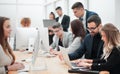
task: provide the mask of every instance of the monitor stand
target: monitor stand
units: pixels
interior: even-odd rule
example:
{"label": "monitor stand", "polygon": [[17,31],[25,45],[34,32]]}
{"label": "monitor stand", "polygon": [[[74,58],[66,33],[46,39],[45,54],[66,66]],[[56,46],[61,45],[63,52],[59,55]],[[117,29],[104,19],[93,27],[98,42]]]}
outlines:
{"label": "monitor stand", "polygon": [[31,63],[30,70],[46,70],[47,69],[47,65],[44,57],[37,57],[35,62],[33,63]]}

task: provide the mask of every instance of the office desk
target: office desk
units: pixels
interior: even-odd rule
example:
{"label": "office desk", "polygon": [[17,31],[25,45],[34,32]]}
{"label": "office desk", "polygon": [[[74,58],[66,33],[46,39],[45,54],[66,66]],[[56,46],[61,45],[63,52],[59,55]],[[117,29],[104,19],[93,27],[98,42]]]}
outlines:
{"label": "office desk", "polygon": [[[46,70],[38,71],[29,71],[28,74],[76,74],[74,73],[68,73],[68,66],[64,64],[64,63],[60,61],[58,57],[56,56],[57,57],[45,58],[45,59],[47,67],[47,69]],[[14,52],[16,56],[16,60],[26,59],[27,58],[33,56],[31,54],[27,54],[23,52],[15,51]],[[18,74],[17,71],[9,71],[8,74]]]}
{"label": "office desk", "polygon": [[[68,66],[64,64],[64,63],[60,61],[58,57],[52,57],[50,58],[45,58],[46,63],[47,67],[47,69],[46,70],[38,71],[29,71],[28,74],[81,74],[79,73],[68,73]],[[28,58],[32,56],[32,54],[28,54],[23,52],[15,51],[14,52],[16,56],[16,60],[19,60],[17,61]],[[18,74],[18,72],[16,71],[9,71],[8,74]],[[101,71],[100,74],[109,74],[109,72],[105,71]]]}

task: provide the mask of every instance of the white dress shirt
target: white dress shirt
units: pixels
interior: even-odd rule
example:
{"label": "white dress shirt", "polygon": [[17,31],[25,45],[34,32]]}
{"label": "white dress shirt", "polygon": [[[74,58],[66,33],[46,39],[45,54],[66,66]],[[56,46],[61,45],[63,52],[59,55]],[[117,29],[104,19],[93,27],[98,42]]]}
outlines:
{"label": "white dress shirt", "polygon": [[58,21],[61,25],[62,21],[64,15],[60,16],[59,17]]}
{"label": "white dress shirt", "polygon": [[83,18],[82,22],[84,27],[85,30],[86,28],[86,20],[87,22],[86,17],[86,9],[84,13],[84,14],[82,18]]}

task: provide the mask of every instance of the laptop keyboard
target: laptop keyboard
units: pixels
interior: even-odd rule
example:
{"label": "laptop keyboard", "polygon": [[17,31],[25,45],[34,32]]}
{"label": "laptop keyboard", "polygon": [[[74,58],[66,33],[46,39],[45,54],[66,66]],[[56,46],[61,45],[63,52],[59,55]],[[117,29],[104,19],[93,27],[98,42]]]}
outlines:
{"label": "laptop keyboard", "polygon": [[71,62],[71,64],[73,67],[77,67],[77,64],[73,62]]}

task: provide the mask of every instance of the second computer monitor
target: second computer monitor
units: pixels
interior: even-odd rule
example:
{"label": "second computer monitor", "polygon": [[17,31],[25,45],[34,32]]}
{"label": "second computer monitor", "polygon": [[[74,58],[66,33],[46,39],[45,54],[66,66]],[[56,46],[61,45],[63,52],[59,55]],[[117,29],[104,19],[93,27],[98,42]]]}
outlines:
{"label": "second computer monitor", "polygon": [[41,27],[43,28],[39,28],[40,36],[40,46],[41,50],[48,51],[49,51],[49,41],[48,32],[48,28]]}
{"label": "second computer monitor", "polygon": [[[35,28],[27,28],[17,27],[16,30],[16,50],[24,49],[28,49],[29,41],[30,40],[32,40],[34,44],[34,39],[38,36],[37,35],[38,30]],[[30,41],[30,42],[31,42],[32,41]]]}

